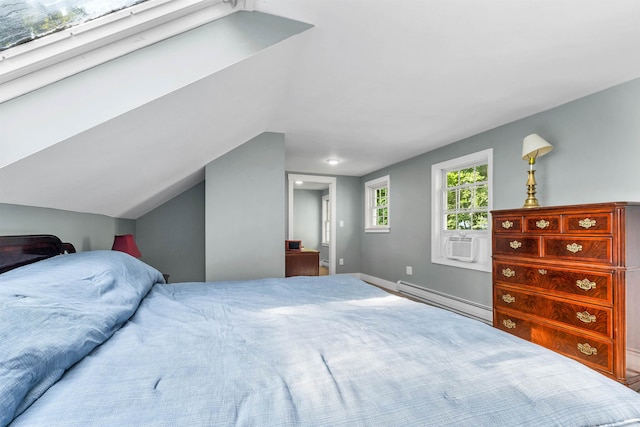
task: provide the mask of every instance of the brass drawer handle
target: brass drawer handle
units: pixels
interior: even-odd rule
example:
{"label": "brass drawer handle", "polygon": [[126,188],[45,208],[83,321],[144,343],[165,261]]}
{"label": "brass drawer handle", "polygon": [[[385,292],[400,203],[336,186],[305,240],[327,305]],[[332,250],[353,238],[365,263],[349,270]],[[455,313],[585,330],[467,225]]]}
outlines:
{"label": "brass drawer handle", "polygon": [[576,285],[580,288],[584,290],[591,290],[596,288],[596,283],[589,280],[590,279],[585,278],[585,279],[576,281]]}
{"label": "brass drawer handle", "polygon": [[588,229],[596,225],[596,220],[593,220],[589,218],[584,218],[586,219],[579,220],[579,226],[581,226],[583,228]]}
{"label": "brass drawer handle", "polygon": [[515,302],[516,298],[512,296],[509,294],[504,294],[502,297],[502,299],[505,303],[510,304],[514,302]]}
{"label": "brass drawer handle", "polygon": [[503,276],[507,277],[508,278],[513,277],[516,273],[515,271],[510,269],[511,268],[505,268],[507,269],[503,269],[502,272]]}
{"label": "brass drawer handle", "polygon": [[586,311],[582,312],[580,312],[576,313],[577,318],[581,321],[585,323],[595,323],[596,321],[596,316],[591,314]]}
{"label": "brass drawer handle", "polygon": [[517,249],[521,247],[522,245],[522,243],[516,240],[515,240],[511,242],[510,243],[510,247],[513,249]]}
{"label": "brass drawer handle", "polygon": [[574,243],[571,244],[566,246],[566,249],[571,252],[574,253],[576,253],[582,251],[582,245]]}
{"label": "brass drawer handle", "polygon": [[517,328],[516,327],[516,323],[509,319],[505,319],[504,321],[503,319],[503,324],[506,328],[511,329]]}
{"label": "brass drawer handle", "polygon": [[513,227],[514,223],[510,221],[506,220],[508,221],[501,222],[503,223],[501,224],[504,229],[509,229]]}
{"label": "brass drawer handle", "polygon": [[547,228],[549,225],[550,224],[549,221],[544,220],[540,220],[536,222],[536,226],[541,229]]}
{"label": "brass drawer handle", "polygon": [[547,270],[543,269],[540,269],[538,270],[539,274],[544,275],[548,274],[547,273]]}
{"label": "brass drawer handle", "polygon": [[596,355],[597,355],[597,350],[596,348],[591,346],[587,343],[582,344],[578,342],[577,346],[578,350],[584,354],[589,356]]}

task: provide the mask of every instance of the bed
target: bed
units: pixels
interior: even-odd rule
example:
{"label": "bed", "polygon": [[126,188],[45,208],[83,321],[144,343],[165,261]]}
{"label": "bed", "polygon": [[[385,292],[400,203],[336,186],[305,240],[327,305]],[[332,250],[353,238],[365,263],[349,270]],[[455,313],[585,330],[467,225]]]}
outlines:
{"label": "bed", "polygon": [[229,282],[165,284],[161,273],[132,256],[116,251],[75,252],[57,247],[49,257],[0,273],[0,426],[462,426],[640,426],[640,394],[572,360],[468,318],[388,293],[348,275]]}

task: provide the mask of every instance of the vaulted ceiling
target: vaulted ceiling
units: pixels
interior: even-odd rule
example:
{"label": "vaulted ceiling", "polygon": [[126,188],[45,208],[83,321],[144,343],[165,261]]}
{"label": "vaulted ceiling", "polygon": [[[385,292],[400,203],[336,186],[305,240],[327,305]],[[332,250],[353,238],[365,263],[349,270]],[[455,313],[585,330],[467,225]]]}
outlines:
{"label": "vaulted ceiling", "polygon": [[[571,0],[419,0],[304,0],[258,0],[244,2],[251,20],[229,15],[218,22],[143,49],[0,105],[0,203],[11,203],[103,214],[115,217],[136,218],[200,181],[206,164],[264,131],[285,133],[286,169],[298,172],[358,176],[501,125],[627,81],[640,77],[640,4],[637,0],[597,1]],[[247,25],[263,26],[260,37],[252,37]],[[337,167],[325,163],[327,158],[340,158]],[[221,25],[232,29],[232,33],[219,33]]]}

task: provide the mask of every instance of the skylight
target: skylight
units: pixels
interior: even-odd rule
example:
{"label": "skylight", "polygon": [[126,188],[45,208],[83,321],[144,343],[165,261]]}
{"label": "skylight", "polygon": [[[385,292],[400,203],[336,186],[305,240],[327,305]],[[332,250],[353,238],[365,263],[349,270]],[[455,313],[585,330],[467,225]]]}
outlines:
{"label": "skylight", "polygon": [[234,12],[236,0],[0,0],[0,104],[70,76],[211,22]]}
{"label": "skylight", "polygon": [[148,0],[15,0],[15,1],[0,1],[0,51],[91,20]]}

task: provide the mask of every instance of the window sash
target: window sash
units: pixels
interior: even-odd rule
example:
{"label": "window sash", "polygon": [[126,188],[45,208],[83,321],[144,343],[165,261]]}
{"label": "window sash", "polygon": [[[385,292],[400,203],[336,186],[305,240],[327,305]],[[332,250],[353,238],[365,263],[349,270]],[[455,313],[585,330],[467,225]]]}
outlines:
{"label": "window sash", "polygon": [[74,2],[48,1],[42,1],[27,3],[0,4],[0,12],[6,16],[8,25],[0,30],[0,50],[5,50],[49,35],[90,21],[150,0],[113,0],[109,2],[89,2],[81,0],[75,0]]}
{"label": "window sash", "polygon": [[234,10],[221,0],[146,0],[146,1],[81,24],[55,32],[27,43],[17,45],[3,51],[0,63],[0,103],[14,98],[145,47],[203,25],[233,13]]}
{"label": "window sash", "polygon": [[388,175],[365,183],[366,201],[365,231],[388,231],[389,227],[390,197],[390,180]]}
{"label": "window sash", "polygon": [[[488,199],[489,195],[487,170],[489,164],[485,161],[480,161],[476,163],[442,170],[442,182],[447,184],[441,186],[441,198],[443,208],[441,212],[442,219],[441,226],[443,231],[467,231],[476,230],[480,231],[488,229]],[[457,178],[456,184],[451,184],[448,177],[453,173]],[[469,173],[471,173],[471,179],[469,179]],[[464,203],[461,196],[464,196]],[[482,171],[486,175],[481,175]]]}

